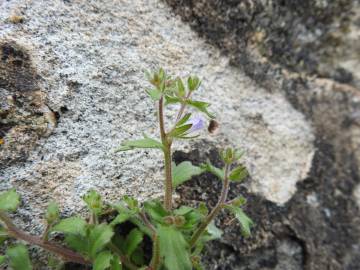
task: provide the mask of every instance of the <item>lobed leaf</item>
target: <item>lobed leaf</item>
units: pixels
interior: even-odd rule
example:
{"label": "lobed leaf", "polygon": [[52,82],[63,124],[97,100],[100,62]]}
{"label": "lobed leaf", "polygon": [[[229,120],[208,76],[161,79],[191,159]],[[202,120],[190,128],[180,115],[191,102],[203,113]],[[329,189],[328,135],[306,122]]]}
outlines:
{"label": "lobed leaf", "polygon": [[187,181],[191,179],[193,176],[198,175],[204,172],[203,168],[192,165],[192,163],[188,161],[184,161],[177,165],[173,162],[173,169],[172,173],[173,183],[174,188]]}
{"label": "lobed leaf", "polygon": [[50,202],[47,208],[46,215],[45,213],[45,218],[48,224],[52,224],[58,220],[60,215],[60,213],[59,209],[58,204],[54,202]]}
{"label": "lobed leaf", "polygon": [[247,216],[241,208],[231,205],[229,205],[225,207],[230,210],[235,216],[238,220],[240,224],[242,233],[244,237],[247,237],[251,235],[251,228],[254,224],[252,220]]}
{"label": "lobed leaf", "polygon": [[87,205],[91,212],[95,214],[95,215],[99,215],[101,213],[103,205],[100,194],[93,189],[90,189],[87,194],[83,196],[83,200]]}
{"label": "lobed leaf", "polygon": [[192,270],[192,266],[188,250],[188,245],[183,236],[181,232],[172,227],[162,226],[164,225],[158,225],[158,232],[160,244],[160,254],[164,261],[164,264],[168,270]]}
{"label": "lobed leaf", "polygon": [[230,180],[235,182],[239,182],[243,180],[248,176],[248,172],[247,169],[242,165],[240,165],[234,169],[230,172],[229,178]]}
{"label": "lobed leaf", "polygon": [[126,255],[130,257],[133,253],[135,250],[143,240],[143,234],[139,229],[135,228],[134,229],[130,231],[130,232],[127,236],[125,242],[125,251]]}
{"label": "lobed leaf", "polygon": [[161,98],[162,94],[160,90],[156,88],[154,89],[147,89],[146,91],[147,93],[153,101],[157,101]]}
{"label": "lobed leaf", "polygon": [[209,162],[206,162],[208,163],[202,165],[201,168],[203,168],[203,170],[208,172],[211,173],[216,176],[221,180],[223,181],[225,177],[225,173],[223,169],[218,168],[214,166]]}
{"label": "lobed leaf", "polygon": [[93,267],[93,270],[104,270],[110,267],[111,265],[111,261],[113,257],[113,255],[108,251],[103,251],[96,256]]}
{"label": "lobed leaf", "polygon": [[62,220],[52,228],[52,231],[60,232],[66,234],[76,234],[80,235],[85,236],[86,232],[86,228],[87,224],[86,221],[79,217],[71,217]]}
{"label": "lobed leaf", "polygon": [[10,265],[13,270],[33,270],[27,249],[24,245],[20,244],[15,246],[14,246],[7,249],[6,254],[9,259]]}
{"label": "lobed leaf", "polygon": [[111,268],[109,269],[114,270],[122,270],[122,265],[118,256],[113,256],[112,260],[111,261]]}
{"label": "lobed leaf", "polygon": [[99,251],[106,245],[110,242],[112,237],[114,233],[112,228],[110,225],[104,224],[100,224],[91,229],[89,236],[90,247],[89,248],[89,254],[91,258],[95,258],[97,252]]}
{"label": "lobed leaf", "polygon": [[206,102],[190,100],[186,100],[186,102],[188,105],[193,107],[201,112],[205,114],[210,118],[215,118],[215,116],[208,111],[208,106],[209,108],[210,104]]}
{"label": "lobed leaf", "polygon": [[15,190],[16,189],[11,189],[11,190],[4,192],[0,194],[0,210],[12,212],[12,211],[16,211],[17,208],[20,203],[20,197]]}

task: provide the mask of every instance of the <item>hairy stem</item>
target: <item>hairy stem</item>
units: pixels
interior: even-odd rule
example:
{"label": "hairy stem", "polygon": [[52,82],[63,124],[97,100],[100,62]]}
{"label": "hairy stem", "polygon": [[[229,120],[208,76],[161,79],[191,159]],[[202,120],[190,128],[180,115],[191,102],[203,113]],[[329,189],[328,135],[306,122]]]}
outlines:
{"label": "hairy stem", "polygon": [[153,251],[151,265],[151,269],[154,270],[158,270],[158,269],[160,266],[161,261],[160,258],[160,245],[159,241],[158,236],[159,235],[155,234],[153,236]]}
{"label": "hairy stem", "polygon": [[64,261],[77,263],[82,264],[88,265],[91,263],[87,259],[71,250],[54,243],[52,243],[45,241],[39,237],[30,235],[19,229],[15,226],[5,212],[0,211],[0,220],[2,220],[6,227],[9,236],[22,240],[31,244],[36,245],[45,249],[46,250],[56,254],[63,258]]}
{"label": "hairy stem", "polygon": [[212,210],[207,216],[196,231],[195,231],[190,240],[190,247],[193,247],[204,232],[213,219],[215,218],[222,209],[227,199],[229,188],[229,181],[228,176],[229,172],[230,164],[226,164],[225,167],[225,175],[222,188],[221,194],[218,201],[216,205]]}
{"label": "hairy stem", "polygon": [[171,140],[167,135],[165,130],[164,117],[163,109],[164,107],[163,102],[163,98],[160,98],[159,103],[159,123],[161,140],[164,147],[164,151],[165,171],[165,189],[164,206],[166,210],[170,211],[172,208],[172,193],[173,189],[172,184],[172,178],[171,157],[171,144],[172,144]]}

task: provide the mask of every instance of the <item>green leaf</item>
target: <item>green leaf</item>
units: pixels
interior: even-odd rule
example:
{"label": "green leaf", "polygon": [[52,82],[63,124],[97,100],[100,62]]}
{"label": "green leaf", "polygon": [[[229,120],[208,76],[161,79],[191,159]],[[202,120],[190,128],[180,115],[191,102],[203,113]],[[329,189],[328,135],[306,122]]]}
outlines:
{"label": "green leaf", "polygon": [[91,229],[89,236],[89,240],[90,244],[89,254],[91,258],[95,258],[97,252],[101,250],[105,245],[109,243],[114,233],[112,228],[110,225],[104,224],[100,224]]}
{"label": "green leaf", "polygon": [[143,236],[143,234],[139,229],[135,228],[130,231],[130,232],[127,236],[125,242],[125,251],[127,256],[130,257],[141,242],[142,242],[144,234]]}
{"label": "green leaf", "polygon": [[164,225],[158,225],[158,232],[160,244],[160,256],[164,258],[164,263],[167,269],[176,270],[192,270],[192,266],[189,255],[188,249],[188,245],[183,236],[181,232],[172,227],[162,226]]}
{"label": "green leaf", "polygon": [[159,225],[158,230],[160,245],[160,254],[164,261],[165,266],[169,269],[174,270],[191,270],[192,267],[188,250],[188,245],[185,240],[181,232],[172,227],[162,226],[164,225]]}
{"label": "green leaf", "polygon": [[191,113],[188,113],[184,115],[176,124],[176,126],[181,126],[187,122],[190,118],[191,117]]}
{"label": "green leaf", "polygon": [[87,236],[83,236],[75,234],[69,234],[65,236],[65,242],[69,247],[78,252],[87,256],[88,256],[89,244],[89,240]]}
{"label": "green leaf", "polygon": [[113,256],[112,260],[111,261],[111,270],[122,270],[122,266],[118,256]]}
{"label": "green leaf", "polygon": [[247,237],[251,235],[251,228],[254,224],[252,220],[245,214],[241,208],[235,206],[229,205],[225,207],[230,210],[235,216],[238,220],[240,224],[242,233],[244,237]]}
{"label": "green leaf", "polygon": [[247,201],[243,196],[239,196],[239,197],[231,201],[231,203],[233,206],[240,207],[244,205],[244,203],[245,205]]}
{"label": "green leaf", "polygon": [[0,265],[1,265],[5,262],[6,258],[5,256],[1,255],[0,256]]}
{"label": "green leaf", "polygon": [[7,249],[6,255],[8,256],[10,263],[10,265],[13,270],[32,270],[31,262],[29,256],[27,248],[24,245],[20,244],[15,246],[14,246]]}
{"label": "green leaf", "polygon": [[172,175],[174,188],[188,180],[190,180],[193,176],[201,174],[204,170],[205,169],[192,165],[192,163],[188,161],[184,161],[177,165],[173,162],[173,170]]}
{"label": "green leaf", "polygon": [[205,114],[210,118],[215,118],[215,116],[208,111],[208,106],[209,108],[210,104],[205,102],[199,101],[190,100],[186,100],[186,103],[190,106],[191,106],[195,108],[201,112]]}
{"label": "green leaf", "polygon": [[8,235],[7,230],[6,232],[5,228],[0,225],[0,245],[7,239]]}
{"label": "green leaf", "polygon": [[158,89],[150,89],[146,90],[146,91],[149,96],[150,96],[153,101],[157,101],[161,98],[162,94],[160,90]]}
{"label": "green leaf", "polygon": [[11,190],[4,192],[0,194],[0,210],[9,211],[9,212],[16,211],[17,208],[20,203],[20,196],[16,193],[15,189],[11,189]]}
{"label": "green leaf", "polygon": [[169,136],[174,137],[179,137],[186,136],[186,131],[188,131],[192,126],[192,124],[187,124],[185,125],[176,127],[174,130],[172,130],[170,134],[169,135]]}
{"label": "green leaf", "polygon": [[239,165],[239,166],[232,170],[229,176],[230,181],[239,182],[243,180],[247,177],[248,173],[247,170],[243,165]]}
{"label": "green leaf", "polygon": [[60,214],[58,204],[54,202],[50,202],[47,208],[47,211],[45,215],[45,218],[48,224],[52,224],[58,220]]}
{"label": "green leaf", "polygon": [[154,220],[161,223],[164,217],[169,215],[169,213],[164,209],[162,204],[160,201],[156,200],[150,200],[152,201],[148,201],[144,202],[144,208],[146,213]]}
{"label": "green leaf", "polygon": [[79,217],[71,217],[62,220],[56,225],[55,225],[51,231],[62,232],[60,233],[69,234],[78,234],[84,236],[85,236],[86,232],[86,228],[87,224],[86,221]]}
{"label": "green leaf", "polygon": [[126,141],[122,143],[120,148],[116,150],[116,152],[120,151],[124,151],[131,150],[137,148],[155,148],[163,150],[163,144],[158,141],[157,140],[146,137],[145,138],[136,140],[128,141]]}
{"label": "green leaf", "polygon": [[175,97],[168,95],[166,95],[165,98],[165,106],[178,103],[182,103],[183,102],[181,98]]}
{"label": "green leaf", "polygon": [[98,193],[93,189],[90,189],[87,194],[82,197],[84,198],[82,198],[87,205],[91,212],[95,214],[95,215],[99,215],[101,213],[103,205],[101,198],[101,195]]}
{"label": "green leaf", "polygon": [[112,252],[107,251],[103,251],[96,256],[93,267],[93,270],[104,270],[110,267],[111,265],[111,261],[113,257],[111,253]]}
{"label": "green leaf", "polygon": [[223,233],[223,231],[216,227],[216,226],[213,220],[207,227],[206,231],[207,233],[206,237],[206,241],[212,241],[210,240],[220,239],[222,237]]}
{"label": "green leaf", "polygon": [[131,214],[123,212],[121,212],[121,213],[117,215],[115,219],[110,223],[111,226],[115,226],[124,222],[128,220],[131,216]]}
{"label": "green leaf", "polygon": [[201,83],[200,79],[196,76],[189,76],[188,79],[188,87],[190,91],[193,91],[199,88],[201,84]]}
{"label": "green leaf", "polygon": [[184,85],[181,79],[182,78],[177,78],[176,82],[177,88],[177,92],[179,97],[184,97],[185,95],[186,94]]}
{"label": "green leaf", "polygon": [[209,172],[216,176],[221,180],[223,181],[225,177],[225,173],[223,169],[218,168],[214,166],[209,162],[206,162],[208,163],[202,165],[201,168],[205,169],[203,170]]}

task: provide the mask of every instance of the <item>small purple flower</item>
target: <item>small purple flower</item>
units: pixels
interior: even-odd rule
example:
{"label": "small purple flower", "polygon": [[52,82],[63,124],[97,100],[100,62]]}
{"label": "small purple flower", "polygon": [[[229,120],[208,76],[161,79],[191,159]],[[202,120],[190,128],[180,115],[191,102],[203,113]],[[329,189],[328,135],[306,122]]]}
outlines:
{"label": "small purple flower", "polygon": [[199,116],[192,116],[186,123],[186,124],[190,124],[192,125],[190,129],[187,132],[188,134],[191,133],[198,131],[204,128],[205,126],[205,122],[203,118]]}

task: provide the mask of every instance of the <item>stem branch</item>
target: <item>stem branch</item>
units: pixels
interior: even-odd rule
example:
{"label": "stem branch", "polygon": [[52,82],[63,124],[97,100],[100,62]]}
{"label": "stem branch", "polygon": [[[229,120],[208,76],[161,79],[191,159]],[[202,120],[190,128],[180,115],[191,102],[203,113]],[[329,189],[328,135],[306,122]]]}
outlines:
{"label": "stem branch", "polygon": [[226,164],[225,167],[225,175],[222,188],[221,194],[219,199],[216,205],[204,220],[196,231],[195,231],[190,240],[190,247],[193,247],[211,222],[217,215],[222,209],[226,201],[229,189],[229,180],[228,176],[229,172],[230,164]]}
{"label": "stem branch", "polygon": [[0,211],[0,220],[2,220],[6,227],[9,236],[22,240],[31,244],[36,245],[45,249],[62,257],[64,261],[77,263],[87,265],[91,264],[87,259],[71,250],[61,246],[57,244],[44,241],[39,237],[30,235],[19,229],[15,226],[5,212]]}

